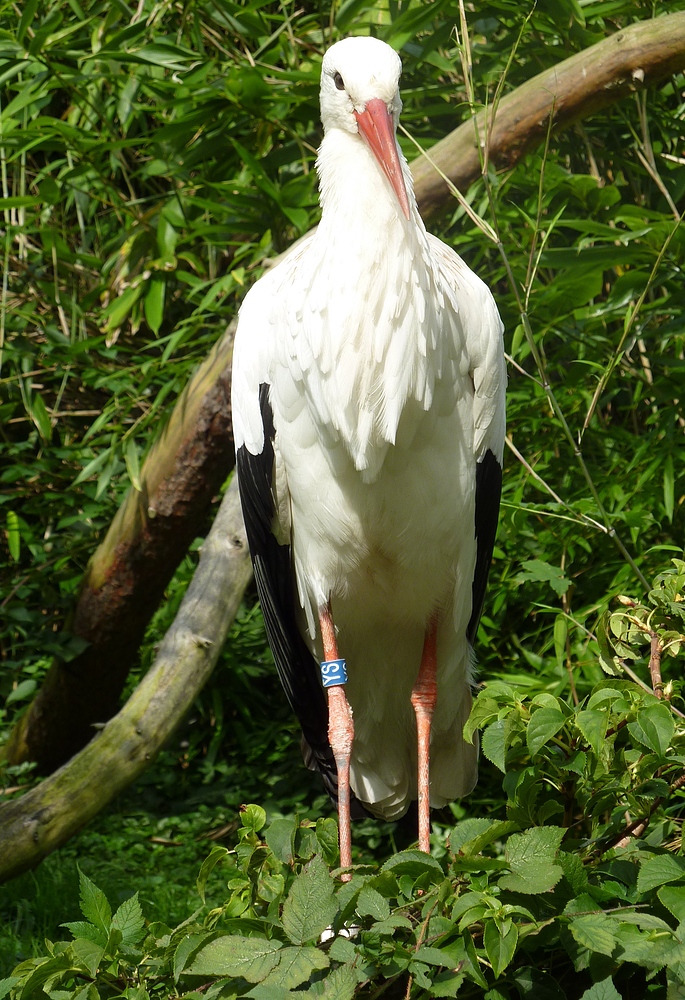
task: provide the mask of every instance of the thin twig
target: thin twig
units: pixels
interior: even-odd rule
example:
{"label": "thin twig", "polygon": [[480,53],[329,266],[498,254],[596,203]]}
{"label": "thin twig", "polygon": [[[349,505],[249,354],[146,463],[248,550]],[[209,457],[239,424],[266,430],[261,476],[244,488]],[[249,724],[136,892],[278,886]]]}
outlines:
{"label": "thin twig", "polygon": [[659,797],[653,801],[647,816],[634,821],[626,826],[617,837],[610,841],[607,849],[627,847],[634,840],[640,837],[646,829],[653,814],[667,799],[671,794],[685,785],[685,771],[671,783],[667,795]]}
{"label": "thin twig", "polygon": [[607,528],[599,522],[584,513],[574,511],[553,489],[535,470],[516,447],[511,439],[511,435],[507,435],[504,442],[532,477],[550,494],[555,501],[567,510],[574,515],[573,520],[577,522],[580,521],[608,535]]}
{"label": "thin twig", "polygon": [[661,672],[661,663],[662,647],[660,639],[656,632],[650,630],[650,654],[649,669],[654,695],[659,699],[663,699],[664,695],[664,687]]}

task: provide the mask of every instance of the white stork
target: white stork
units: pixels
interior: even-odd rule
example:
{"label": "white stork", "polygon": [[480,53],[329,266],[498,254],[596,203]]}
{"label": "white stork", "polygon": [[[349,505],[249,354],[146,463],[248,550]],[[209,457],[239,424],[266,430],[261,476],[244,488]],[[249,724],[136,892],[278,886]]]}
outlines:
{"label": "white stork", "polygon": [[319,770],[339,806],[341,866],[350,866],[350,805],[391,821],[419,797],[419,848],[429,852],[430,810],[470,792],[477,778],[477,747],[465,743],[461,734],[471,706],[472,650],[496,533],[505,424],[505,372],[501,321],[491,293],[454,251],[425,230],[414,198],[411,174],[394,137],[401,105],[398,86],[402,63],[394,49],[372,37],[353,37],[334,44],[323,58],[320,95],[324,135],[317,161],[322,211],[320,227],[250,289],[240,311],[234,354],[232,408],[242,506],[267,633],[284,690],[302,726],[307,764]]}

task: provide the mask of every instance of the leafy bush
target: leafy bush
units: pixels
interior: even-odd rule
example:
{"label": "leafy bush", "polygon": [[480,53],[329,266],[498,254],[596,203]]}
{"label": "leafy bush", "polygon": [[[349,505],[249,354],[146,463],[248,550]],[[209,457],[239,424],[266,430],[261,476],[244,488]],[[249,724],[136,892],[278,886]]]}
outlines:
{"label": "leafy bush", "polygon": [[[135,901],[111,911],[92,883],[82,878],[84,921],[71,927],[73,942],[49,944],[0,985],[0,994],[38,998],[251,995],[258,1000],[283,1000],[283,989],[325,996],[408,994],[610,998],[660,995],[683,982],[682,681],[672,666],[682,642],[683,565],[659,579],[643,603],[643,584],[683,550],[683,235],[678,209],[684,189],[682,74],[596,115],[499,175],[490,167],[464,197],[500,239],[493,244],[456,202],[431,224],[494,289],[507,331],[510,375],[504,502],[487,609],[477,639],[484,685],[469,725],[482,731],[482,782],[444,830],[436,823],[435,857],[390,852],[397,828],[369,823],[354,835],[366,862],[345,885],[325,873],[334,862],[334,831],[297,756],[297,737],[270,669],[258,612],[246,607],[221,665],[179,739],[140,784],[172,810],[208,795],[226,827],[235,822],[239,803],[259,798],[276,818],[266,833],[258,806],[245,811],[236,853],[215,852],[208,863],[230,883],[227,900],[175,927],[142,924]],[[405,128],[427,149],[480,104],[638,19],[683,9],[681,0],[519,4],[489,0],[469,11],[472,61],[464,73],[454,28],[461,16],[455,0],[300,5],[195,0],[182,4],[28,0],[19,19],[10,5],[0,11],[0,143],[3,283],[0,292],[1,547],[0,722],[9,728],[35,691],[52,656],[67,660],[79,649],[66,624],[83,569],[184,383],[235,312],[244,291],[267,261],[318,219],[313,164],[319,136],[316,107],[318,68],[325,45],[342,34],[372,31],[402,50]],[[193,554],[182,564],[147,638],[133,681],[147,666],[193,569]],[[93,880],[102,873],[103,844],[94,838],[78,841]],[[324,918],[338,931],[348,921],[360,928],[356,936],[317,941]],[[29,780],[24,767],[5,775],[10,795]],[[108,820],[118,837],[136,838],[114,813]],[[196,856],[195,844],[178,868],[179,885]],[[655,667],[668,671],[659,699]]]}
{"label": "leafy bush", "polygon": [[[356,864],[348,882],[338,864],[337,825],[331,818],[299,821],[295,816],[277,817],[265,831],[266,812],[260,805],[243,806],[235,850],[215,846],[200,870],[197,886],[203,904],[208,878],[219,870],[229,891],[222,905],[200,908],[175,928],[154,921],[146,927],[136,892],[113,913],[105,895],[81,872],[81,908],[85,920],[64,925],[74,940],[48,943],[48,955],[22,962],[0,986],[0,996],[23,1000],[44,992],[53,1000],[118,996],[133,1000],[155,996],[251,997],[255,1000],[284,1000],[289,994],[345,1000],[390,989],[393,996],[457,996],[583,998],[588,1000],[664,993],[665,987],[685,987],[685,858],[678,852],[685,780],[685,725],[680,711],[641,682],[618,676],[628,660],[639,660],[645,633],[632,622],[645,622],[671,652],[684,641],[685,563],[676,560],[675,571],[660,576],[646,606],[633,601],[626,630],[622,610],[602,646],[602,664],[614,675],[603,680],[576,706],[546,691],[523,697],[503,681],[484,684],[465,730],[467,739],[482,731],[482,752],[502,773],[506,804],[501,815],[470,816],[453,826],[431,856],[412,849],[396,853],[380,864]],[[620,655],[606,658],[611,645]]]}

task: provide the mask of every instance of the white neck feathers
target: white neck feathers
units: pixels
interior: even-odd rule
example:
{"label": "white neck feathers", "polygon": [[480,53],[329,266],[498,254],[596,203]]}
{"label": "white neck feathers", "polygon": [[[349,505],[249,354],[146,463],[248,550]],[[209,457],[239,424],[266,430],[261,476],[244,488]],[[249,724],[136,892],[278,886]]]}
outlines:
{"label": "white neck feathers", "polygon": [[413,195],[410,172],[402,156],[412,218],[405,219],[394,191],[362,137],[331,128],[324,137],[317,163],[320,180],[322,220],[306,254],[298,263],[298,294],[288,295],[287,287],[283,288],[289,314],[288,327],[298,339],[297,351],[290,350],[288,363],[295,378],[304,382],[306,394],[319,426],[327,428],[332,440],[340,440],[365,479],[376,479],[389,446],[396,442],[400,421],[409,401],[415,419],[431,407],[436,382],[454,356],[454,338],[443,318],[444,302],[440,279],[431,257],[424,228]]}

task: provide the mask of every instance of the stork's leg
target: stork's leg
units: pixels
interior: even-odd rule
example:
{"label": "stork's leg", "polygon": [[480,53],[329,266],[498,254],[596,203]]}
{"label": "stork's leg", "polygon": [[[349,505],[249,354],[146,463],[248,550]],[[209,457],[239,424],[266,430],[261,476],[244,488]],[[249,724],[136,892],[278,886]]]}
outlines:
{"label": "stork's leg", "polygon": [[[340,860],[341,867],[351,866],[350,764],[354,734],[354,728],[351,708],[346,697],[343,683],[337,683],[326,687],[329,713],[328,734],[329,740],[336,764],[338,779],[338,813]],[[334,624],[329,604],[318,611],[322,636],[324,662],[328,663],[338,660],[338,650]],[[348,881],[351,875],[343,876],[343,880]]]}
{"label": "stork's leg", "polygon": [[416,715],[418,744],[418,802],[419,824],[419,850],[430,853],[430,741],[432,715],[437,701],[437,616],[433,615],[430,621],[425,636],[420,669],[412,691],[411,700]]}

